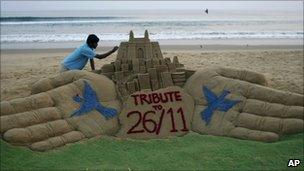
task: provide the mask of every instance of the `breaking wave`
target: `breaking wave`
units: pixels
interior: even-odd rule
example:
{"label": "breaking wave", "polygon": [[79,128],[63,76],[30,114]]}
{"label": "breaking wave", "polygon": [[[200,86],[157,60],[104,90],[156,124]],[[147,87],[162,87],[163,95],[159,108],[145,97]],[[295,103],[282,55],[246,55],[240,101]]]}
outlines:
{"label": "breaking wave", "polygon": [[[154,40],[182,40],[215,39],[258,39],[269,38],[273,39],[290,38],[303,38],[303,32],[217,32],[211,31],[213,32],[170,32],[150,33],[150,37]],[[79,41],[83,41],[87,38],[87,34],[14,34],[10,35],[1,35],[1,43],[9,43],[20,42],[18,43],[25,42],[23,43],[30,42],[60,42]],[[124,41],[128,39],[128,33],[106,33],[102,34],[96,34],[104,41]]]}

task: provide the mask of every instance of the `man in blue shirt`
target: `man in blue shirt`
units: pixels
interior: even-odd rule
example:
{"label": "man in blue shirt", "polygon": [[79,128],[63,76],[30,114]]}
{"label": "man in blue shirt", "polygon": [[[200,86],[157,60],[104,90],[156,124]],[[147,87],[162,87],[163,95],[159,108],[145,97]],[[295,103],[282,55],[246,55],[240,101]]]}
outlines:
{"label": "man in blue shirt", "polygon": [[82,70],[85,66],[88,60],[90,59],[90,65],[92,70],[95,70],[94,59],[95,58],[101,59],[105,58],[115,52],[118,48],[118,46],[116,46],[110,51],[106,53],[102,54],[97,54],[96,55],[95,50],[98,45],[99,39],[96,35],[92,34],[90,34],[87,39],[85,44],[82,45],[76,49],[61,62],[61,67],[60,72],[62,72],[70,70]]}

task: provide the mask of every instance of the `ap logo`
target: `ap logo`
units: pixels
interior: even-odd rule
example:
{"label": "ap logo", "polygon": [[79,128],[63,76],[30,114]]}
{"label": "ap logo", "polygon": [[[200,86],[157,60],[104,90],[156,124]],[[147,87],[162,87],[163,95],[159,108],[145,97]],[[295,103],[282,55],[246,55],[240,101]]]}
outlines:
{"label": "ap logo", "polygon": [[288,167],[296,167],[300,164],[300,160],[298,159],[290,159],[288,163]]}

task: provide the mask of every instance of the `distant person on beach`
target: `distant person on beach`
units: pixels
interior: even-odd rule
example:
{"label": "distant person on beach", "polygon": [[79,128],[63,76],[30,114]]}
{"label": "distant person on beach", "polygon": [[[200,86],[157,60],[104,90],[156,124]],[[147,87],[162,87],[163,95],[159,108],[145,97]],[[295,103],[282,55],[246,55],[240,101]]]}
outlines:
{"label": "distant person on beach", "polygon": [[62,72],[70,70],[82,70],[85,66],[86,65],[88,60],[90,60],[90,65],[92,70],[95,70],[94,58],[102,59],[107,57],[113,53],[119,48],[116,45],[113,49],[106,53],[102,54],[97,54],[96,55],[95,50],[98,45],[99,39],[95,34],[90,34],[87,39],[85,43],[76,49],[70,54],[66,57],[64,59],[61,63],[61,67],[60,72]]}

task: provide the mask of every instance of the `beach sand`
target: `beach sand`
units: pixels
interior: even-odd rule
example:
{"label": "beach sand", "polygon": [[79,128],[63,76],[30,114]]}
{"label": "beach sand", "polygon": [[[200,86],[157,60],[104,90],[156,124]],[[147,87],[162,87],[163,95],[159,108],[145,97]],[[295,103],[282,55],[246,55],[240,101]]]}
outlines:
{"label": "beach sand", "polygon": [[[164,57],[168,57],[172,59],[174,56],[178,56],[180,62],[184,64],[187,69],[197,70],[212,66],[216,66],[229,67],[239,69],[245,69],[257,72],[262,73],[266,76],[268,82],[268,86],[281,90],[303,94],[303,46],[297,46],[287,45],[273,46],[269,45],[265,46],[251,46],[215,45],[205,46],[201,48],[197,45],[191,45],[185,46],[181,45],[161,46],[162,52]],[[18,50],[1,50],[1,101],[8,100],[18,97],[25,97],[30,95],[30,86],[41,78],[46,78],[58,74],[60,63],[64,57],[70,53],[73,49],[34,49]],[[99,69],[102,65],[114,61],[116,57],[116,52],[107,58],[102,60],[95,60],[96,69]],[[95,51],[100,54],[111,47],[104,47],[101,49]],[[91,70],[88,63],[85,70]]]}

